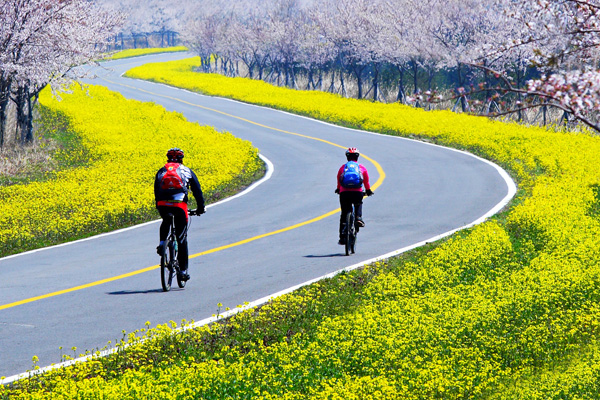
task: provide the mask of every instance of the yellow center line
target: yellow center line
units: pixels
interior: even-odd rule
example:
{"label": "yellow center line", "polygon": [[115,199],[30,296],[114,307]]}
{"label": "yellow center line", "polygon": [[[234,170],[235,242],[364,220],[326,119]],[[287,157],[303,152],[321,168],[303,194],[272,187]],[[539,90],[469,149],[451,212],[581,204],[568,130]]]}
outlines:
{"label": "yellow center line", "polygon": [[[29,298],[0,306],[0,310],[6,309],[33,302],[68,293],[100,285],[158,269],[161,265],[155,265],[144,268],[123,274],[66,289],[34,297]],[[180,99],[158,94],[131,86],[106,80],[109,82],[150,94],[166,98],[209,111],[221,114],[231,118],[240,120],[256,126],[279,132],[297,136],[325,143],[340,148],[347,148],[345,147],[323,139],[301,134],[280,129],[261,124],[238,116],[233,115],[214,109],[185,101]],[[285,232],[316,222],[336,214],[341,210],[338,208],[309,220],[277,230],[225,245],[194,254],[189,256],[190,259],[228,249],[270,236]],[[379,176],[378,180],[372,186],[373,190],[377,189],[382,183],[385,178],[385,173],[380,165],[374,160],[366,156],[361,154],[361,156],[371,162],[377,169]]]}

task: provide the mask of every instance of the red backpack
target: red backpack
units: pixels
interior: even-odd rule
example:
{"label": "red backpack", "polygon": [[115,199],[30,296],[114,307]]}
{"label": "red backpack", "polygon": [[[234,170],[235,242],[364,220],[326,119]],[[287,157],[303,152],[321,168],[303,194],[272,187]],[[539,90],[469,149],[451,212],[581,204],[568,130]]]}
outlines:
{"label": "red backpack", "polygon": [[166,191],[176,191],[185,190],[183,180],[180,176],[177,171],[180,164],[178,163],[167,163],[165,166],[166,172],[162,176],[160,182],[160,189]]}

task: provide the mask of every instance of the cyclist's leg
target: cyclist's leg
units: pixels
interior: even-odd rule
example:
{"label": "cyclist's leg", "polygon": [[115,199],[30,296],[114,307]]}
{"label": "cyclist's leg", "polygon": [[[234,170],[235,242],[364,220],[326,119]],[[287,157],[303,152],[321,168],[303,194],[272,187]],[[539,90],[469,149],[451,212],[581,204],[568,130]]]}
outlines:
{"label": "cyclist's leg", "polygon": [[359,226],[364,226],[364,222],[362,218],[363,195],[363,194],[364,193],[356,191],[358,192],[352,192],[352,202],[354,205],[356,221]]}
{"label": "cyclist's leg", "polygon": [[170,221],[168,217],[167,217],[169,213],[172,213],[172,207],[159,206],[157,208],[162,220],[159,230],[159,245],[157,248],[158,253],[162,255],[162,247],[168,235],[170,227]]}
{"label": "cyclist's leg", "polygon": [[346,222],[346,214],[351,211],[352,203],[351,192],[341,192],[339,196],[341,212],[340,215],[339,234],[340,240],[340,244],[344,242],[345,238],[343,234]]}
{"label": "cyclist's leg", "polygon": [[167,219],[167,215],[172,212],[169,208],[165,207],[159,207],[159,213],[161,216],[162,220],[159,231],[159,239],[162,243],[163,242],[165,241],[168,235],[170,227],[170,221],[168,217]]}
{"label": "cyclist's leg", "polygon": [[187,212],[183,209],[174,207],[173,212],[175,219],[175,227],[178,244],[178,259],[179,265],[181,270],[187,272],[188,264],[188,254],[187,231],[188,226],[187,221]]}

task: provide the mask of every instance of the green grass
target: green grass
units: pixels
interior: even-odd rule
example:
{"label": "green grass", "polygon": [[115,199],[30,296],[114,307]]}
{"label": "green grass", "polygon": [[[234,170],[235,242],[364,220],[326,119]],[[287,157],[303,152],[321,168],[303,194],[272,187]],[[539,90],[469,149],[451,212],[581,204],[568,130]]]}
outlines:
{"label": "green grass", "polygon": [[89,155],[82,144],[77,134],[70,128],[68,119],[60,113],[38,104],[37,109],[39,116],[36,121],[37,130],[35,142],[29,145],[23,146],[18,144],[8,145],[2,151],[2,161],[5,165],[0,174],[0,186],[7,186],[17,184],[25,184],[53,179],[57,172],[73,168],[84,166],[90,162]]}

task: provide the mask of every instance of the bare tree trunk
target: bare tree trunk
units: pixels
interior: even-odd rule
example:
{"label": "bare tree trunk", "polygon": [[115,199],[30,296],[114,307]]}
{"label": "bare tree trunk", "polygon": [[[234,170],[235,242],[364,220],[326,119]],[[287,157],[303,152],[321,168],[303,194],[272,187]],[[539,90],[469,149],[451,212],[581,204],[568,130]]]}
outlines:
{"label": "bare tree trunk", "polygon": [[[249,61],[243,58],[242,57],[242,62],[246,65],[248,72],[248,77],[251,79],[253,79],[253,75],[254,61]],[[239,76],[239,68],[237,71]]]}
{"label": "bare tree trunk", "polygon": [[31,96],[28,84],[18,88],[16,98],[17,122],[17,137],[20,137],[21,144],[25,144],[33,142],[33,122],[32,124],[33,117]]}
{"label": "bare tree trunk", "polygon": [[[465,82],[465,78],[462,70],[461,63],[458,63],[457,68],[458,79],[459,87],[464,87]],[[461,106],[462,112],[466,112],[467,110],[467,104],[466,97],[463,95],[459,98]]]}
{"label": "bare tree trunk", "polygon": [[7,79],[1,79],[0,82],[0,148],[4,146],[5,140],[5,135],[7,127],[8,111],[8,107],[10,99],[11,82]]}
{"label": "bare tree trunk", "polygon": [[328,91],[328,92],[333,93],[335,88],[335,70],[332,70],[331,81]]}
{"label": "bare tree trunk", "polygon": [[358,89],[357,99],[362,99],[363,97],[363,81],[362,77],[365,67],[357,64],[354,64],[350,69],[354,74],[356,78]]}
{"label": "bare tree trunk", "polygon": [[[316,89],[316,86],[313,79],[313,69],[311,68],[308,69],[307,78],[307,85],[306,90],[313,90]],[[312,86],[312,89],[311,88]]]}
{"label": "bare tree trunk", "polygon": [[27,143],[32,143],[34,140],[33,124],[34,116],[34,106],[38,100],[39,92],[35,94],[35,99],[36,100],[32,100],[34,97],[28,90],[27,101],[28,114],[27,115],[27,123],[26,127],[27,131],[26,138]]}
{"label": "bare tree trunk", "polygon": [[373,92],[373,101],[377,101],[379,96],[379,81],[378,81],[380,65],[376,62],[373,66],[373,77],[372,81],[374,94]]}
{"label": "bare tree trunk", "polygon": [[323,90],[323,73],[322,69],[319,69],[319,74],[318,79],[317,86],[319,90]]}
{"label": "bare tree trunk", "polygon": [[257,66],[258,72],[258,79],[261,80],[263,79],[264,71],[264,64],[261,62],[257,62],[255,65]]}
{"label": "bare tree trunk", "polygon": [[210,73],[211,71],[211,57],[210,55],[206,56],[207,55],[199,57],[201,58],[201,63],[202,71],[206,73]]}
{"label": "bare tree trunk", "polygon": [[291,73],[292,87],[293,89],[298,90],[297,80],[296,76],[296,72],[293,66],[291,68]]}
{"label": "bare tree trunk", "polygon": [[406,95],[404,85],[404,76],[405,70],[403,66],[397,64],[397,68],[399,73],[398,88],[398,92],[397,96],[396,101],[399,101],[403,103]]}
{"label": "bare tree trunk", "polygon": [[413,77],[413,83],[414,85],[413,94],[415,94],[419,93],[418,80],[418,64],[416,60],[412,60],[411,62],[411,66]]}
{"label": "bare tree trunk", "polygon": [[430,67],[430,68],[427,69],[428,75],[427,77],[428,89],[430,92],[432,89],[432,83],[436,73],[436,71],[435,69]]}
{"label": "bare tree trunk", "polygon": [[[517,88],[521,89],[522,85],[521,82],[523,79],[524,74],[521,73],[521,69],[520,69],[517,64],[516,71],[516,82]],[[520,106],[517,115],[518,113],[518,120],[520,123],[523,119],[523,114],[520,108],[521,108]],[[523,97],[521,93],[520,92],[518,95],[518,101],[522,103]]]}
{"label": "bare tree trunk", "polygon": [[287,63],[284,63],[284,81],[285,87],[290,87],[290,78],[291,80],[289,68],[289,63],[285,62]]}
{"label": "bare tree trunk", "polygon": [[542,108],[543,118],[543,125],[546,126],[547,124],[547,107],[545,104]]}

